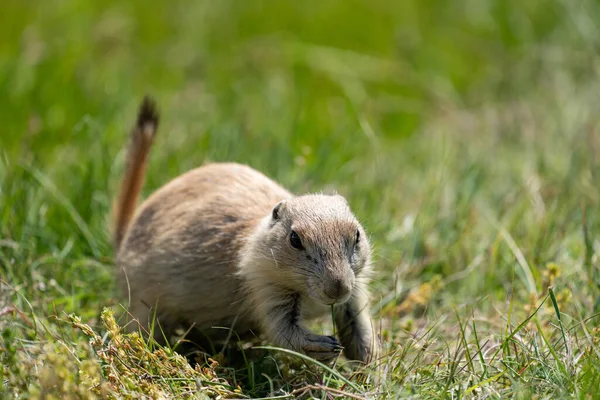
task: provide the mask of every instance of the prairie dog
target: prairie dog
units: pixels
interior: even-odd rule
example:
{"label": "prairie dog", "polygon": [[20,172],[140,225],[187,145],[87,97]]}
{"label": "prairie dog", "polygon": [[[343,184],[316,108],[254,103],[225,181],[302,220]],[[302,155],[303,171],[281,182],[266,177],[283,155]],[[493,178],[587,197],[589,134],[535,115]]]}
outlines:
{"label": "prairie dog", "polygon": [[[143,182],[148,156],[158,124],[158,114],[154,102],[146,96],[141,105],[127,154],[126,169],[114,210],[115,222],[113,235],[118,273],[124,296],[130,300],[129,311],[146,331],[154,315],[166,333],[178,325],[194,326],[206,336],[217,341],[225,339],[230,332],[213,327],[231,327],[241,338],[250,333],[262,333],[272,344],[306,354],[318,360],[331,360],[343,349],[346,358],[369,362],[375,349],[373,332],[368,310],[368,285],[371,249],[365,232],[342,196],[317,194],[295,196],[275,182],[248,166],[232,163],[207,164],[177,177],[156,191],[136,209]],[[315,334],[306,328],[302,321],[327,314],[333,304],[339,339]],[[162,339],[162,333],[156,327],[155,339]]]}

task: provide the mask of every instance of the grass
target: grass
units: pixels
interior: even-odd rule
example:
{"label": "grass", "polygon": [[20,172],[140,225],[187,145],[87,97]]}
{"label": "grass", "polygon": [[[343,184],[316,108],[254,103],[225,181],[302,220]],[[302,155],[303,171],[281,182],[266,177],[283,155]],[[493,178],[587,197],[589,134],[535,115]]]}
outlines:
{"label": "grass", "polygon": [[[3,398],[267,397],[362,398],[597,398],[600,391],[600,122],[600,26],[600,6],[592,0],[354,1],[140,2],[61,1],[6,3],[0,18],[0,272],[0,390]],[[370,234],[376,252],[372,315],[381,333],[384,353],[376,363],[356,372],[341,359],[331,371],[299,357],[266,348],[249,350],[240,364],[221,354],[202,365],[191,365],[169,348],[158,348],[136,336],[122,335],[112,313],[119,310],[107,225],[109,209],[123,166],[124,146],[139,100],[147,91],[159,99],[163,117],[144,193],[148,194],[174,176],[208,160],[234,160],[254,166],[298,193],[334,189],[345,195]],[[317,331],[332,332],[331,320],[314,324]]]}

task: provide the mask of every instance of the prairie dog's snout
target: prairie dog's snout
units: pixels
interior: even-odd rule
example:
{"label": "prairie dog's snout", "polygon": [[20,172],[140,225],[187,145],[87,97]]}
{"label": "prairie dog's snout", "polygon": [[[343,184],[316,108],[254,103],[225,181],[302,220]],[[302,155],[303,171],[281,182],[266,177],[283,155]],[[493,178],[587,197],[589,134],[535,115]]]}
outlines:
{"label": "prairie dog's snout", "polygon": [[331,274],[327,273],[322,276],[317,276],[313,279],[309,279],[308,285],[309,295],[327,305],[340,304],[345,303],[350,298],[354,285],[354,274],[351,270],[347,270],[348,273],[345,277],[340,274]]}

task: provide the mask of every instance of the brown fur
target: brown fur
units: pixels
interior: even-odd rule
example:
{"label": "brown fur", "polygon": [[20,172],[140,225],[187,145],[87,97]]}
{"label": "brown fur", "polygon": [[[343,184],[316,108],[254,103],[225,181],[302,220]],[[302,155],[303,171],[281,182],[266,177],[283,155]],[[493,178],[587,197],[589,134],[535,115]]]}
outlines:
{"label": "brown fur", "polygon": [[147,162],[147,157],[151,147],[159,121],[158,114],[155,104],[149,97],[145,97],[140,107],[137,123],[131,136],[131,140],[126,159],[126,170],[122,181],[120,193],[114,208],[114,235],[113,240],[115,248],[119,248],[125,232],[134,214],[141,189],[143,185]]}
{"label": "brown fur", "polygon": [[[368,309],[368,272],[370,268],[370,247],[363,229],[342,196],[308,195],[295,197],[281,186],[250,167],[233,163],[207,164],[183,174],[156,191],[140,206],[122,240],[115,236],[118,253],[116,259],[124,292],[131,298],[130,311],[145,328],[156,312],[162,328],[168,332],[177,324],[192,325],[214,340],[221,340],[228,336],[228,331],[213,328],[217,326],[231,327],[241,337],[250,332],[262,332],[270,342],[325,360],[335,357],[342,348],[335,338],[313,334],[302,324],[303,320],[326,314],[331,304],[335,304],[336,322],[346,357],[366,362],[374,352],[374,340]],[[131,171],[132,165],[143,169],[148,148],[143,151],[132,151],[117,208],[116,215],[128,215],[127,206],[136,202],[144,171]],[[292,230],[298,234],[303,249],[294,248],[289,240]]]}

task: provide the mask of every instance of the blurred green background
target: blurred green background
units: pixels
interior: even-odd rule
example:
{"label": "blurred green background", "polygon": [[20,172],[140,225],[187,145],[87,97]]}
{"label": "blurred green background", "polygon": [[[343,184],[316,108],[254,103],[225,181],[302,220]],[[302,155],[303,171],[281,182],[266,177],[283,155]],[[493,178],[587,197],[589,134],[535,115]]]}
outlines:
{"label": "blurred green background", "polygon": [[[193,108],[197,123],[209,126],[226,118],[231,125],[246,122],[251,133],[268,131],[283,120],[294,127],[280,133],[287,138],[305,124],[312,124],[311,131],[336,131],[334,107],[366,116],[378,136],[397,138],[414,135],[431,112],[447,102],[467,106],[477,105],[486,100],[512,99],[533,86],[543,84],[540,75],[561,66],[562,61],[577,64],[584,70],[597,49],[596,2],[474,0],[470,1],[343,1],[316,2],[264,1],[175,2],[46,1],[8,2],[3,5],[1,58],[3,103],[1,118],[6,123],[3,140],[10,151],[28,147],[41,158],[54,143],[67,142],[76,145],[86,140],[73,133],[92,117],[98,124],[116,126],[142,93],[149,92],[162,98],[175,123]],[[37,138],[23,145],[24,131]],[[347,127],[348,135],[359,129],[356,124]]]}
{"label": "blurred green background", "polygon": [[[542,204],[564,208],[566,203],[544,198],[554,185],[574,186],[596,157],[582,138],[597,126],[597,89],[600,6],[594,1],[353,1],[305,2],[275,1],[163,2],[57,1],[4,3],[0,31],[0,105],[2,164],[2,235],[24,245],[23,252],[33,257],[69,247],[71,256],[111,256],[107,238],[107,214],[122,167],[122,152],[141,97],[148,92],[158,99],[163,116],[159,139],[152,155],[146,194],[183,171],[209,160],[234,160],[255,166],[297,192],[337,189],[347,196],[374,236],[386,281],[401,262],[424,261],[434,274],[448,274],[465,266],[475,249],[451,252],[452,246],[470,247],[463,237],[514,209],[509,196],[527,196],[528,180],[537,178]],[[544,255],[538,232],[534,258],[541,261],[551,257]],[[516,218],[529,218],[532,205],[524,203]],[[587,197],[597,203],[598,190],[588,186]],[[481,209],[490,209],[491,215],[483,218]],[[482,236],[472,238],[482,248]]]}
{"label": "blurred green background", "polygon": [[[379,1],[270,1],[140,2],[83,1],[5,2],[0,25],[0,105],[2,165],[2,236],[19,243],[19,257],[27,263],[45,253],[67,257],[111,257],[107,236],[107,216],[122,167],[123,150],[139,99],[147,92],[158,98],[163,117],[157,147],[153,150],[146,194],[180,173],[209,160],[234,160],[254,166],[296,191],[338,190],[347,196],[373,235],[380,256],[381,286],[386,286],[399,265],[423,264],[425,276],[446,275],[461,269],[499,234],[490,220],[515,225],[516,234],[533,235],[529,256],[540,263],[553,259],[552,231],[538,230],[542,215],[578,212],[582,202],[597,204],[597,161],[597,92],[600,5],[592,1]],[[8,269],[27,281],[31,276],[13,262]],[[58,268],[43,273],[62,275]],[[491,269],[485,273],[495,277],[499,270]],[[471,283],[487,291],[487,284]]]}
{"label": "blurred green background", "polygon": [[[511,295],[520,300],[519,310],[540,298],[550,283],[564,290],[575,315],[591,315],[599,294],[598,253],[600,153],[600,2],[588,0],[253,1],[8,1],[3,2],[0,18],[0,256],[2,277],[19,288],[37,312],[52,315],[56,309],[75,312],[93,321],[103,306],[114,303],[112,253],[108,238],[109,209],[123,166],[123,152],[139,101],[146,92],[157,98],[162,112],[161,128],[151,156],[146,195],[178,174],[208,161],[234,160],[254,166],[296,192],[336,190],[347,196],[375,244],[374,316],[390,319],[389,342],[401,341],[400,316],[414,308],[401,306],[407,292],[421,288],[425,297],[413,299],[434,320],[460,305],[491,313]],[[548,271],[558,267],[560,279]]]}

